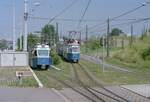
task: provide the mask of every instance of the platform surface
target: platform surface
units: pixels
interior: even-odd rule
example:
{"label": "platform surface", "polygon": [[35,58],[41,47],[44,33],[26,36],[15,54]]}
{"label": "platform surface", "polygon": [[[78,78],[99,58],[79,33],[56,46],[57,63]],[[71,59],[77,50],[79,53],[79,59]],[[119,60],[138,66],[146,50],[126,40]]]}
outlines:
{"label": "platform surface", "polygon": [[0,102],[65,102],[65,100],[52,90],[51,89],[47,89],[31,88],[0,88]]}
{"label": "platform surface", "polygon": [[145,97],[150,98],[150,84],[145,84],[141,85],[124,85],[120,86],[131,91],[137,94],[141,95]]}

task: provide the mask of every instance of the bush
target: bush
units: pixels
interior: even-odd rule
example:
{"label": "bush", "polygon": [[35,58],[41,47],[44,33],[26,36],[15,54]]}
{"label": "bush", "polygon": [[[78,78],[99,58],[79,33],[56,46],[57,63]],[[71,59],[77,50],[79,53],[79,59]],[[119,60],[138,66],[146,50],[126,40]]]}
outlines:
{"label": "bush", "polygon": [[61,62],[60,58],[57,54],[56,51],[52,50],[51,50],[50,54],[52,59],[53,64],[56,65],[60,64]]}
{"label": "bush", "polygon": [[120,60],[121,61],[123,61],[127,63],[137,63],[141,61],[140,55],[139,54],[137,50],[135,50],[135,48],[130,49],[132,48],[127,48],[125,49],[120,51],[114,54],[113,57]]}
{"label": "bush", "polygon": [[141,54],[142,58],[145,60],[150,60],[150,47],[145,49],[144,49]]}
{"label": "bush", "polygon": [[95,38],[96,39],[92,38],[88,41],[88,47],[89,49],[94,50],[98,49],[100,46],[99,40]]}

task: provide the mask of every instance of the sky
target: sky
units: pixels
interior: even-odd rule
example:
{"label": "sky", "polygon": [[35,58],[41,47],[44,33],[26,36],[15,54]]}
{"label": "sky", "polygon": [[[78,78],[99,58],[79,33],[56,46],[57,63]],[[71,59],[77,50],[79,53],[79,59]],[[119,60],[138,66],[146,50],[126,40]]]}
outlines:
{"label": "sky", "polygon": [[[77,0],[77,1],[74,5],[61,15],[57,17],[58,18],[52,22],[50,23],[54,25],[55,25],[57,21],[59,25],[59,32],[63,35],[68,35],[68,31],[76,30],[77,31],[81,30],[82,31],[82,35],[85,35],[85,25],[88,25],[89,28],[97,24],[102,23],[108,19],[108,17],[111,18],[115,17],[123,13],[133,9],[137,7],[143,3],[146,2],[150,1],[150,0],[91,0],[91,2],[87,11],[84,17],[84,20],[94,20],[91,22],[81,22],[80,26],[78,26],[79,21],[74,22],[68,21],[62,21],[57,19],[74,19],[78,21],[81,17],[88,2],[88,0]],[[13,1],[15,1],[16,19],[16,38],[22,33],[23,23],[24,2],[24,0],[0,0],[0,14],[1,12],[0,21],[0,39],[3,39],[12,40],[13,32]],[[56,15],[60,12],[74,0],[28,0],[28,7],[29,17],[53,18]],[[111,25],[129,22],[127,19],[136,18],[136,19],[143,18],[149,18],[150,16],[149,9],[150,11],[150,4],[137,10],[136,11],[129,14],[120,18],[118,18],[118,20],[110,22],[110,27],[111,29],[115,27],[122,29],[124,33],[130,34],[130,24],[125,26],[113,26]],[[44,25],[48,23],[49,20],[38,19],[28,18],[28,32],[42,31],[41,30],[41,29]],[[143,21],[145,22],[138,23],[133,25],[134,31],[134,35],[136,35],[141,34],[141,33],[145,26],[145,28],[150,28],[150,22],[148,21]],[[97,27],[93,29],[89,29],[89,33],[98,35],[102,34],[106,32],[106,30],[102,30],[107,28],[106,23],[105,25],[97,26]],[[38,3],[37,2],[41,4],[39,6],[35,6],[34,3]]]}

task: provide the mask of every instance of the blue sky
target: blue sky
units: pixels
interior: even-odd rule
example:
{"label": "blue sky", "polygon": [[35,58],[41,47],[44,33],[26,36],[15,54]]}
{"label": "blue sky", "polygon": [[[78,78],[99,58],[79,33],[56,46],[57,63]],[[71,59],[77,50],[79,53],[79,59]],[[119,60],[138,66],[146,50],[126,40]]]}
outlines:
{"label": "blue sky", "polygon": [[[92,1],[84,18],[85,19],[92,19],[99,20],[99,22],[82,22],[79,28],[85,28],[86,23],[90,27],[96,24],[100,23],[104,21],[109,17],[111,18],[121,14],[132,9],[137,7],[137,6],[141,5],[141,3],[149,1],[150,0],[92,0]],[[29,0],[28,11],[30,12],[30,16],[39,17],[51,18],[53,17],[57,14],[64,8],[70,4],[73,0]],[[0,11],[1,15],[0,20],[0,34],[1,38],[5,38],[9,40],[13,39],[12,38],[12,22],[13,18],[12,17],[12,6],[13,0],[0,0]],[[60,16],[57,18],[59,18],[80,19],[83,12],[87,4],[88,0],[77,0],[79,1],[75,4],[73,6]],[[25,0],[15,0],[16,4],[16,35],[17,37],[21,31],[22,33],[22,29],[23,9],[24,8],[23,1]],[[149,12],[150,8],[150,4],[132,13],[121,18],[119,19],[138,18],[145,18],[150,17],[150,13]],[[59,23],[59,32],[61,32],[65,35],[68,31],[72,30],[76,30],[78,22],[74,22],[60,21],[56,20],[51,23],[54,24],[57,22]],[[29,19],[28,22],[28,32],[32,32],[41,30],[41,26],[42,28],[48,21],[49,20]],[[148,21],[145,22],[139,23],[134,25],[134,34],[140,34],[141,32],[144,27],[149,28],[150,26]],[[128,26],[115,26],[120,28],[126,33],[130,33],[130,25],[126,25]],[[99,32],[98,34],[104,33],[97,28],[97,29],[92,29],[94,30],[90,32]],[[126,21],[114,21],[116,22],[111,22],[111,25],[120,23],[124,22],[128,22]],[[40,6],[36,8],[33,4],[36,2],[40,2]],[[33,8],[34,10],[35,11],[31,12]],[[83,35],[85,31],[83,29]],[[104,28],[106,28],[105,25]]]}

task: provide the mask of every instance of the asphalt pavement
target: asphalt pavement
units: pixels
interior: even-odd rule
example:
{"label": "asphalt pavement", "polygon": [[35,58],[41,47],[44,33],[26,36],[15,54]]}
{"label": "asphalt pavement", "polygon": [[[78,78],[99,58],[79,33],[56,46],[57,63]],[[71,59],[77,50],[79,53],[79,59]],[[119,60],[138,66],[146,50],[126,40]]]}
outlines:
{"label": "asphalt pavement", "polygon": [[64,98],[59,95],[58,93],[51,89],[37,88],[0,88],[0,102],[66,102]]}

